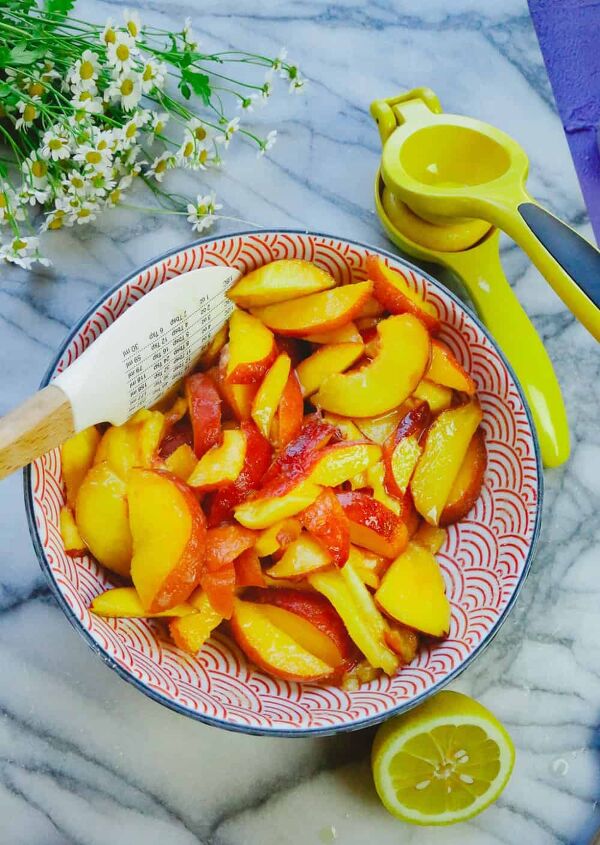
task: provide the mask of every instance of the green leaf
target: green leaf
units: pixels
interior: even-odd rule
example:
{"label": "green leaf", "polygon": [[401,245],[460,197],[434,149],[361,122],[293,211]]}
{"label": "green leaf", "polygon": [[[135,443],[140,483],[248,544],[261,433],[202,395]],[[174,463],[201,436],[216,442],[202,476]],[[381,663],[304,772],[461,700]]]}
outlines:
{"label": "green leaf", "polygon": [[193,71],[188,68],[184,68],[182,71],[182,80],[190,86],[194,93],[202,99],[205,105],[210,104],[211,90],[209,77],[205,74],[199,72]]}
{"label": "green leaf", "polygon": [[46,51],[42,48],[34,49],[28,49],[28,41],[21,41],[14,46],[9,52],[7,62],[4,66],[9,65],[21,65],[30,64],[44,55]]}
{"label": "green leaf", "polygon": [[190,88],[187,84],[182,81],[179,85],[179,89],[181,93],[186,100],[190,99],[192,93]]}
{"label": "green leaf", "polygon": [[60,19],[64,18],[71,11],[75,4],[75,0],[45,0],[44,8],[46,12],[55,16]]}
{"label": "green leaf", "polygon": [[8,172],[7,168],[4,164],[0,162],[0,177],[5,178],[7,178],[8,174]]}

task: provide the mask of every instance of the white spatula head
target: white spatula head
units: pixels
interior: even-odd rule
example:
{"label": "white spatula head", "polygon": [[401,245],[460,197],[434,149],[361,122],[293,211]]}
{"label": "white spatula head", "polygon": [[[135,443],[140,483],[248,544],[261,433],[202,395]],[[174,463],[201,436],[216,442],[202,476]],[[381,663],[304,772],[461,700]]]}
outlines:
{"label": "white spatula head", "polygon": [[224,294],[241,274],[231,267],[209,267],[188,272],[170,280],[144,296],[108,327],[74,363],[56,377],[54,384],[61,388],[71,402],[75,431],[100,422],[122,424],[139,409],[151,406],[180,378],[189,370],[215,334],[226,323],[233,306]]}

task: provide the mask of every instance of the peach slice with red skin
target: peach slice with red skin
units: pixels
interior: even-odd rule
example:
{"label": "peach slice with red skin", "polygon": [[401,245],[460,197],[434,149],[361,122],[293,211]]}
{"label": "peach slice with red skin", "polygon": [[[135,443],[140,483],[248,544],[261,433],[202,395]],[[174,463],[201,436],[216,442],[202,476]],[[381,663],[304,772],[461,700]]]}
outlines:
{"label": "peach slice with red skin", "polygon": [[440,525],[445,526],[457,522],[466,516],[479,497],[483,483],[487,462],[487,455],[483,430],[479,427],[475,432],[467,450],[464,460],[455,479],[440,519]]}
{"label": "peach slice with red skin", "polygon": [[430,365],[425,375],[426,379],[436,384],[463,392],[472,397],[476,392],[476,386],[473,380],[458,361],[449,348],[438,340],[432,340]]}
{"label": "peach slice with red skin", "polygon": [[299,299],[252,309],[252,313],[271,329],[282,335],[301,337],[314,333],[334,330],[353,320],[369,297],[372,290],[372,282],[362,282],[346,285],[306,296]]}
{"label": "peach slice with red skin", "polygon": [[321,487],[308,481],[304,481],[297,484],[286,492],[269,496],[251,499],[237,506],[234,512],[236,520],[246,527],[253,529],[262,529],[267,528],[284,519],[295,515],[302,511],[311,504],[320,495]]}
{"label": "peach slice with red skin", "polygon": [[275,459],[264,476],[260,491],[260,496],[273,496],[282,495],[302,480],[308,477],[320,451],[332,438],[336,432],[335,427],[321,419],[317,414],[306,418],[299,434]]}
{"label": "peach slice with red skin", "polygon": [[355,322],[349,322],[341,327],[328,332],[323,332],[307,335],[304,339],[316,344],[358,343],[362,343],[362,339]]}
{"label": "peach slice with red skin", "polygon": [[76,557],[86,552],[87,547],[80,534],[75,521],[72,510],[69,506],[63,506],[60,511],[59,518],[59,522],[60,532],[66,554],[71,557]]}
{"label": "peach slice with red skin", "polygon": [[413,661],[417,654],[419,646],[419,637],[417,633],[409,627],[393,621],[388,621],[388,628],[384,633],[384,639],[389,648],[397,654],[401,659],[402,665],[407,665]]}
{"label": "peach slice with red skin", "polygon": [[314,404],[326,411],[354,418],[373,417],[387,413],[405,401],[420,381],[428,364],[431,344],[428,332],[419,319],[409,313],[384,319],[378,324],[379,346],[377,356],[361,368],[342,374],[333,374],[323,382],[319,391],[313,398]]}
{"label": "peach slice with red skin", "polygon": [[287,546],[281,558],[271,567],[267,571],[269,578],[292,580],[305,577],[311,573],[329,567],[332,562],[331,556],[315,538],[305,532]]}
{"label": "peach slice with red skin", "polygon": [[233,384],[227,381],[227,369],[229,358],[229,343],[222,348],[218,366],[207,374],[213,375],[217,389],[227,407],[238,421],[250,420],[253,400],[258,388],[258,384]]}
{"label": "peach slice with red skin", "polygon": [[350,524],[348,518],[332,490],[327,488],[320,495],[310,506],[301,513],[299,517],[300,521],[308,531],[329,555],[332,562],[339,567],[343,566],[348,558],[350,547]]}
{"label": "peach slice with red skin", "polygon": [[247,308],[268,305],[309,295],[335,287],[336,281],[331,275],[311,262],[300,259],[282,259],[273,261],[246,274],[228,291],[227,296],[240,307]]}
{"label": "peach slice with red skin", "polygon": [[236,481],[244,466],[247,447],[245,433],[237,428],[222,431],[222,445],[213,446],[198,462],[187,481],[188,485],[199,491],[205,491],[214,490]]}
{"label": "peach slice with red skin", "polygon": [[431,419],[430,409],[426,402],[421,402],[415,406],[409,408],[399,420],[394,432],[387,438],[383,446],[383,457],[385,469],[385,483],[388,491],[391,495],[402,497],[405,493],[422,450],[420,443]]}
{"label": "peach slice with red skin", "polygon": [[256,542],[255,548],[259,557],[266,557],[277,553],[286,548],[292,542],[298,538],[302,532],[302,525],[298,518],[291,517],[284,519],[265,529],[260,533]]}
{"label": "peach slice with red skin", "polygon": [[186,445],[191,448],[193,444],[193,434],[191,422],[187,416],[176,421],[168,428],[167,432],[161,441],[158,455],[160,459],[165,461],[182,446]]}
{"label": "peach slice with red skin", "polygon": [[357,343],[346,343],[326,344],[317,349],[313,354],[303,360],[297,367],[297,372],[304,397],[309,397],[319,389],[323,381],[333,373],[343,373],[363,355],[363,345],[361,341]]}
{"label": "peach slice with red skin", "polygon": [[205,543],[204,566],[208,571],[214,571],[234,561],[245,551],[254,546],[258,537],[257,533],[234,523],[208,529]]}
{"label": "peach slice with red skin", "polygon": [[365,548],[385,558],[394,558],[405,548],[408,541],[407,529],[403,521],[389,509],[366,493],[357,491],[337,493],[337,498],[350,522],[350,535],[352,543]]}
{"label": "peach slice with red skin", "polygon": [[310,682],[323,681],[333,676],[335,668],[301,646],[298,641],[275,624],[265,612],[261,603],[235,599],[231,622],[231,629],[236,642],[249,659],[261,669],[271,675],[285,680]]}
{"label": "peach slice with red skin", "polygon": [[260,560],[255,547],[246,549],[235,561],[236,588],[255,587],[266,588],[266,583],[265,576],[261,567]]}
{"label": "peach slice with red skin", "polygon": [[229,355],[227,365],[226,378],[229,383],[238,384],[247,384],[260,382],[274,361],[277,354],[277,347],[273,333],[259,320],[244,311],[235,310],[230,317],[229,326]]}
{"label": "peach slice with red skin", "polygon": [[221,616],[212,606],[207,596],[202,590],[198,589],[190,596],[189,605],[194,612],[171,621],[169,625],[169,632],[176,646],[191,654],[196,654],[222,620]]}
{"label": "peach slice with red skin", "polygon": [[374,295],[384,308],[393,314],[410,313],[419,318],[431,332],[437,332],[441,326],[435,305],[427,301],[408,284],[403,274],[396,270],[390,268],[382,258],[372,255],[367,255],[365,262],[367,274],[374,281]]}
{"label": "peach slice with red skin", "polygon": [[270,439],[272,423],[286,387],[290,371],[291,363],[289,357],[283,352],[276,359],[265,375],[254,397],[252,404],[251,416],[264,438]]}
{"label": "peach slice with red skin", "polygon": [[476,400],[458,407],[447,409],[439,414],[429,428],[422,453],[410,483],[410,487],[416,509],[429,524],[438,525],[452,488],[461,467],[473,435],[482,419],[482,412]]}
{"label": "peach slice with red skin", "polygon": [[185,382],[185,390],[188,401],[189,411],[193,434],[193,446],[196,456],[199,460],[208,450],[222,442],[221,419],[221,400],[213,380],[206,373],[197,373],[188,377]]}
{"label": "peach slice with red skin", "polygon": [[312,468],[308,477],[314,483],[329,487],[336,487],[367,469],[381,458],[381,449],[378,445],[366,442],[355,443],[343,441],[326,447],[316,454]]}
{"label": "peach slice with red skin", "polygon": [[210,495],[206,504],[208,523],[209,527],[214,527],[233,517],[233,508],[247,498],[249,494],[256,490],[260,484],[271,462],[272,449],[269,443],[258,430],[253,421],[247,420],[240,423],[240,429],[246,437],[246,451],[243,468],[235,481],[224,486]]}
{"label": "peach slice with red skin", "polygon": [[231,618],[235,596],[236,580],[236,570],[233,562],[229,562],[218,569],[211,571],[203,571],[199,579],[201,587],[205,593],[213,609],[223,618],[227,619]]}
{"label": "peach slice with red skin", "polygon": [[122,576],[129,576],[132,552],[132,541],[128,511],[126,483],[111,467],[106,460],[94,465],[87,473],[78,491],[75,512],[77,528],[81,537],[93,556],[104,566]]}
{"label": "peach slice with red skin", "polygon": [[129,476],[127,494],[133,549],[131,576],[143,606],[150,612],[166,610],[186,600],[197,583],[202,570],[206,536],[206,522],[202,509],[189,487],[174,476],[162,470],[133,469]]}
{"label": "peach slice with red skin", "polygon": [[321,651],[319,655],[338,669],[346,671],[356,664],[360,658],[360,654],[349,635],[342,620],[329,601],[318,592],[286,588],[272,588],[264,590],[250,590],[245,594],[251,601],[284,610],[308,622],[330,641],[337,654]]}
{"label": "peach slice with red skin", "polygon": [[304,405],[301,387],[296,372],[292,371],[289,375],[278,407],[276,419],[277,437],[276,435],[277,448],[282,449],[298,436],[303,424]]}
{"label": "peach slice with red skin", "polygon": [[93,464],[96,451],[100,442],[100,435],[95,425],[87,428],[65,441],[61,448],[61,463],[62,475],[66,485],[67,503],[70,507],[74,507],[78,491],[86,474]]}

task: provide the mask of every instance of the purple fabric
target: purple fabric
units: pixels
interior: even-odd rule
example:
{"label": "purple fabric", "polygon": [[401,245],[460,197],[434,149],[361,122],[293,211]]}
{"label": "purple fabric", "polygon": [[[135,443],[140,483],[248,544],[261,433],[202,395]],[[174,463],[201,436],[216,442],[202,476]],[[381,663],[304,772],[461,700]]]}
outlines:
{"label": "purple fabric", "polygon": [[600,124],[600,0],[528,0],[530,11],[540,44],[555,98],[565,131],[597,242],[600,242],[600,154],[597,141],[597,128]]}

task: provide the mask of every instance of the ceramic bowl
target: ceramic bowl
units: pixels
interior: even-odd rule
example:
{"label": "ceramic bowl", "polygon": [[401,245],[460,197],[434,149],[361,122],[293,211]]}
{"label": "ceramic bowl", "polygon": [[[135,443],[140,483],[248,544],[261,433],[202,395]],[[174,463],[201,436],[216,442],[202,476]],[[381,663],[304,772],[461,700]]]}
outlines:
{"label": "ceramic bowl", "polygon": [[316,262],[343,283],[365,276],[360,269],[365,252],[378,253],[404,275],[409,284],[434,303],[444,324],[440,335],[475,379],[482,407],[488,462],[482,495],[463,522],[451,527],[439,557],[453,610],[449,638],[424,646],[415,661],[393,678],[382,677],[354,691],[277,680],[256,670],[226,635],[216,634],[195,658],[180,651],[165,638],[162,624],[144,620],[98,618],[88,611],[93,597],[111,586],[111,574],[89,556],[70,558],[63,550],[59,530],[59,511],[65,500],[59,450],[46,455],[25,471],[25,497],[32,539],[43,570],[64,613],[94,651],[125,680],[150,697],[177,712],[209,724],[246,733],[295,736],[332,733],[360,728],[402,712],[440,690],[484,650],[510,611],[531,563],[539,531],[542,491],[542,474],[535,434],[521,389],[498,347],[472,313],[443,286],[400,257],[350,240],[316,233],[278,230],[243,233],[203,240],[157,258],[113,288],[83,318],[67,338],[44,379],[44,385],[69,364],[130,305],[147,292],[183,272],[206,265],[231,264],[245,272],[277,258],[301,258]]}

